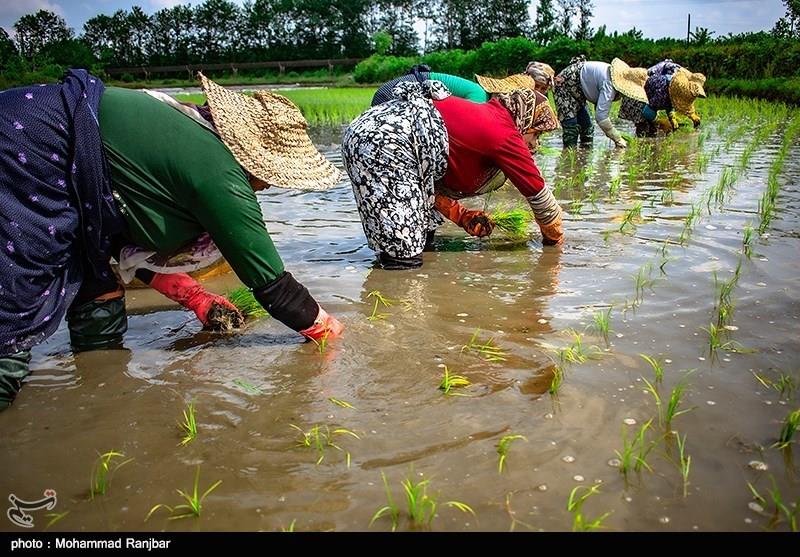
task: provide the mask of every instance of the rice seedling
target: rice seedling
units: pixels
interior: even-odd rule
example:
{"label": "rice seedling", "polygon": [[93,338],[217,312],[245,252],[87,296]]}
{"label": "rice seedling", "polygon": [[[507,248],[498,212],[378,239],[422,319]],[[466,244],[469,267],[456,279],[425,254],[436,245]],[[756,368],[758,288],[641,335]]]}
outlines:
{"label": "rice seedling", "polygon": [[584,346],[582,334],[570,329],[574,341],[567,347],[558,350],[559,359],[562,364],[567,363],[575,363],[580,364],[585,363],[588,359],[592,359],[600,356],[601,350],[596,345]]}
{"label": "rice seedling", "polygon": [[652,288],[658,279],[652,278],[652,264],[648,262],[649,263],[644,264],[633,277],[635,284],[635,290],[634,303],[636,306],[640,305],[644,298],[645,289],[650,289],[652,292]]}
{"label": "rice seedling", "polygon": [[661,383],[663,379],[663,362],[659,358],[655,358],[641,353],[638,355],[645,360],[649,364],[653,370],[655,375],[655,383]]}
{"label": "rice seedling", "polygon": [[589,203],[591,205],[592,211],[596,213],[599,209],[598,204],[600,193],[597,188],[592,187],[588,192],[586,199]]}
{"label": "rice seedling", "polygon": [[240,387],[250,394],[259,395],[263,394],[262,390],[256,386],[244,380],[238,378],[233,380],[234,384]]}
{"label": "rice seedling", "polygon": [[632,232],[636,230],[636,221],[641,219],[642,202],[638,202],[624,212],[622,221],[618,230],[621,233],[626,233],[626,229],[631,229]]}
{"label": "rice seedling", "polygon": [[61,513],[49,513],[45,514],[45,518],[49,518],[50,519],[46,525],[44,530],[47,530],[54,525],[60,521],[68,515],[70,511],[68,510]]}
{"label": "rice seedling", "polygon": [[502,473],[505,467],[506,462],[511,443],[516,440],[523,440],[527,442],[527,440],[523,435],[515,434],[510,435],[505,435],[501,438],[496,447],[496,450],[499,456],[498,467],[498,473]]}
{"label": "rice seedling", "polygon": [[197,435],[197,427],[195,411],[193,401],[187,404],[187,408],[183,410],[183,421],[177,424],[183,433],[183,437],[179,445],[184,446],[195,439]]}
{"label": "rice seedling", "polygon": [[511,524],[509,528],[509,532],[513,532],[517,524],[520,524],[531,530],[535,527],[523,521],[516,518],[516,512],[511,507],[511,499],[512,493],[506,493],[505,504],[506,511],[509,516],[511,520]]}
{"label": "rice seedling", "polygon": [[441,390],[443,390],[445,395],[451,395],[465,396],[459,393],[451,393],[450,391],[455,388],[471,386],[471,382],[464,376],[455,374],[451,374],[447,366],[444,367],[443,377],[438,387]]}
{"label": "rice seedling", "polygon": [[695,225],[701,214],[700,208],[696,205],[692,205],[684,221],[684,225],[678,241],[680,245],[684,245],[689,238]]}
{"label": "rice seedling", "polygon": [[317,349],[320,355],[324,355],[327,349],[328,339],[330,331],[326,331],[320,339],[318,340],[312,338],[308,338],[317,346]]}
{"label": "rice seedling", "polygon": [[[572,532],[587,531],[593,531],[601,528],[603,523],[607,517],[611,515],[613,511],[609,511],[598,517],[592,520],[585,517],[582,510],[583,505],[590,496],[599,492],[600,486],[596,484],[590,487],[582,486],[576,486],[570,493],[567,505],[567,510],[573,514],[573,523]],[[587,490],[584,494],[578,495],[579,490]]]}
{"label": "rice seedling", "polygon": [[291,428],[295,429],[301,434],[301,438],[297,440],[297,445],[301,447],[310,448],[316,451],[318,457],[315,464],[318,465],[325,459],[326,449],[330,447],[345,453],[347,467],[350,468],[351,458],[351,454],[334,442],[335,436],[340,435],[348,435],[360,440],[360,437],[354,432],[345,428],[335,428],[332,431],[328,425],[315,425],[306,432],[299,427],[293,424],[289,424]]}
{"label": "rice seedling", "polygon": [[98,456],[93,466],[90,477],[90,488],[89,492],[91,500],[96,495],[104,495],[110,484],[111,477],[119,468],[133,460],[134,458],[118,461],[125,458],[125,454],[112,450]]}
{"label": "rice seedling", "polygon": [[506,351],[494,344],[494,338],[490,337],[486,342],[482,343],[478,342],[477,338],[480,332],[480,329],[476,329],[468,343],[461,348],[461,352],[468,351],[474,351],[480,354],[485,360],[495,362],[506,361]]}
{"label": "rice seedling", "polygon": [[652,468],[647,464],[646,460],[647,456],[656,443],[654,442],[646,442],[645,437],[647,431],[652,425],[653,420],[652,418],[642,425],[633,440],[629,442],[627,438],[627,426],[623,424],[622,429],[623,447],[622,452],[614,450],[620,461],[619,470],[627,479],[627,475],[632,469],[639,473],[643,467],[652,472]]}
{"label": "rice seedling", "polygon": [[[427,479],[416,482],[409,476],[401,482],[405,496],[407,514],[413,528],[429,527],[436,516],[439,505],[437,501],[438,496],[427,493],[431,481]],[[399,507],[395,504],[385,474],[382,473],[388,504],[377,511],[373,516],[370,522],[370,526],[377,520],[388,514],[392,520],[392,531],[395,531],[399,523],[400,513]],[[458,509],[462,512],[471,514],[475,516],[474,510],[468,505],[459,501],[452,500],[444,502],[444,506]]]}
{"label": "rice seedling", "polygon": [[389,307],[393,305],[393,300],[384,297],[380,292],[381,291],[374,290],[367,295],[367,299],[373,297],[375,300],[372,314],[367,319],[371,321],[384,319],[390,315],[387,313],[378,313],[378,308],[380,304],[384,307]]}
{"label": "rice seedling", "polygon": [[753,242],[754,230],[749,222],[743,230],[742,251],[745,256],[750,259],[752,255],[752,246]]}
{"label": "rice seedling", "polygon": [[598,311],[593,314],[593,323],[592,327],[596,331],[598,335],[602,336],[608,345],[608,336],[611,331],[610,326],[611,314],[613,310],[613,306],[609,306],[605,311]]}
{"label": "rice seedling", "polygon": [[338,406],[345,408],[351,409],[355,409],[355,407],[351,404],[350,403],[333,397],[329,397],[328,400],[332,403]]}
{"label": "rice seedling", "polygon": [[289,525],[288,527],[281,527],[282,532],[293,532],[295,531],[296,519],[293,519]]}
{"label": "rice seedling", "polygon": [[669,430],[673,419],[678,416],[689,412],[694,409],[694,407],[681,409],[678,409],[684,392],[688,386],[685,378],[671,390],[670,397],[665,409],[665,414],[663,418],[664,427]]}
{"label": "rice seedling", "polygon": [[[800,500],[788,505],[783,502],[783,498],[774,476],[770,475],[772,488],[767,490],[774,505],[775,509],[769,527],[774,528],[780,520],[780,515],[783,514],[787,521],[792,532],[798,532],[798,514],[800,514]],[[751,490],[757,495],[754,490],[751,485]]]}
{"label": "rice seedling", "polygon": [[252,292],[249,288],[242,286],[227,293],[225,297],[235,306],[236,306],[246,319],[253,319],[268,316],[268,313],[255,298]]}
{"label": "rice seedling", "polygon": [[773,446],[779,449],[784,449],[794,442],[794,438],[800,425],[800,407],[788,414],[784,420],[782,428],[779,435],[778,440]]}
{"label": "rice seedling", "polygon": [[608,196],[609,200],[613,201],[619,198],[621,183],[622,178],[618,175],[610,180],[609,185]]}
{"label": "rice seedling", "polygon": [[162,503],[156,505],[150,509],[145,519],[146,522],[153,513],[162,508],[167,509],[170,513],[169,520],[176,520],[193,517],[198,517],[201,515],[204,499],[221,484],[223,480],[219,480],[213,484],[200,495],[199,488],[200,466],[197,464],[195,477],[192,492],[188,493],[180,489],[176,489],[177,492],[185,502],[173,507]]}
{"label": "rice seedling", "polygon": [[662,414],[662,401],[660,396],[655,386],[644,377],[640,378],[645,382],[646,386],[645,392],[651,395],[655,401],[657,410],[657,414],[659,418],[659,425],[663,425]]}
{"label": "rice seedling", "polygon": [[691,456],[687,454],[685,450],[686,435],[685,433],[682,439],[679,434],[676,437],[679,453],[679,457],[678,466],[680,471],[683,484],[683,498],[687,497],[688,493],[688,487],[689,483],[688,478],[690,472],[691,462]]}
{"label": "rice seedling", "polygon": [[753,374],[762,385],[767,388],[776,390],[779,394],[780,399],[791,400],[798,388],[798,381],[796,377],[787,373],[779,372],[778,380],[774,381],[758,374],[754,372]]}
{"label": "rice seedling", "polygon": [[662,205],[671,206],[674,202],[674,192],[672,188],[667,187],[667,188],[662,189],[660,201]]}
{"label": "rice seedling", "polygon": [[584,205],[584,200],[581,198],[576,198],[571,201],[569,209],[570,214],[577,216],[581,215]]}
{"label": "rice seedling", "polygon": [[743,347],[740,343],[730,340],[725,340],[723,336],[727,333],[725,329],[710,322],[709,328],[701,327],[708,335],[709,354],[714,360],[719,350],[736,353],[753,353],[755,350]]}
{"label": "rice seedling", "polygon": [[557,395],[561,385],[562,385],[565,374],[565,369],[563,365],[553,365],[553,376],[550,384],[548,388],[548,393],[553,396]]}
{"label": "rice seedling", "polygon": [[531,212],[521,204],[516,205],[516,206],[492,212],[489,218],[495,227],[503,232],[510,237],[518,239],[528,237],[530,224],[533,222],[533,216]]}

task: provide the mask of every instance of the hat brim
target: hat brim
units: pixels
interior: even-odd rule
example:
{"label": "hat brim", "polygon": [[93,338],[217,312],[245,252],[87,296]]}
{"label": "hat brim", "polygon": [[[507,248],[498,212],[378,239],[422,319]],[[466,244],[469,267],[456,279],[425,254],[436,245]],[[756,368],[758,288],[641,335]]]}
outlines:
{"label": "hat brim", "polygon": [[307,124],[297,108],[289,100],[274,94],[268,95],[276,98],[274,103],[266,104],[250,96],[221,87],[200,73],[199,77],[219,136],[238,162],[247,172],[269,185],[282,188],[312,191],[322,191],[333,188],[342,181],[342,173],[318,151],[305,131]]}
{"label": "hat brim", "polygon": [[635,100],[647,103],[648,98],[645,90],[643,84],[638,84],[629,77],[632,69],[626,62],[618,58],[614,58],[611,64],[611,78],[614,88],[620,93]]}
{"label": "hat brim", "polygon": [[520,89],[535,89],[537,84],[535,80],[530,76],[526,74],[516,74],[500,79],[483,76],[475,74],[475,78],[479,85],[488,93],[508,93]]}

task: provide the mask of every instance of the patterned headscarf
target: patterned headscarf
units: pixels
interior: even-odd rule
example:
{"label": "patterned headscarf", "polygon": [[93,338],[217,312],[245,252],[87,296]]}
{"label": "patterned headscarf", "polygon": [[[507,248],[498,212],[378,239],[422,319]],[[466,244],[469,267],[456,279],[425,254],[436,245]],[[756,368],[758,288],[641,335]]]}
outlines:
{"label": "patterned headscarf", "polygon": [[496,98],[510,113],[519,131],[523,134],[534,132],[539,134],[557,129],[559,126],[558,121],[546,97],[540,92],[528,89],[521,89],[506,93],[497,94]]}
{"label": "patterned headscarf", "polygon": [[555,73],[553,69],[550,65],[541,62],[531,61],[527,66],[525,73],[529,75],[539,84],[549,87],[553,87]]}

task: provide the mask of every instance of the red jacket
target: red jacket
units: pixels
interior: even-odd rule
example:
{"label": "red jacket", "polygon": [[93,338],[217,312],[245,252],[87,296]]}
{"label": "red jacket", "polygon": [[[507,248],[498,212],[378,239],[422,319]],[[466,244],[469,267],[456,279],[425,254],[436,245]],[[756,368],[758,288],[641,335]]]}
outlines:
{"label": "red jacket", "polygon": [[449,137],[448,167],[444,179],[444,187],[449,190],[469,196],[474,194],[498,167],[526,198],[535,195],[544,187],[545,183],[525,141],[506,108],[494,99],[486,103],[477,103],[451,96],[443,100],[433,102],[443,118]]}

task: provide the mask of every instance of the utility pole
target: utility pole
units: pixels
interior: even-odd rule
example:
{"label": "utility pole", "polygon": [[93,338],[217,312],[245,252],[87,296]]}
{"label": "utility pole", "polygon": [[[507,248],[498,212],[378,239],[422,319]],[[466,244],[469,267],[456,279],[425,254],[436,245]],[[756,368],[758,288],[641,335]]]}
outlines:
{"label": "utility pole", "polygon": [[687,40],[687,46],[690,42],[691,36],[691,15],[689,12],[687,22],[687,37],[686,42]]}

